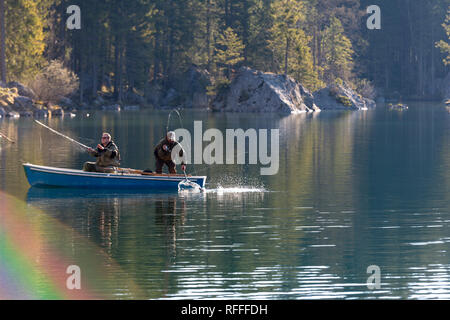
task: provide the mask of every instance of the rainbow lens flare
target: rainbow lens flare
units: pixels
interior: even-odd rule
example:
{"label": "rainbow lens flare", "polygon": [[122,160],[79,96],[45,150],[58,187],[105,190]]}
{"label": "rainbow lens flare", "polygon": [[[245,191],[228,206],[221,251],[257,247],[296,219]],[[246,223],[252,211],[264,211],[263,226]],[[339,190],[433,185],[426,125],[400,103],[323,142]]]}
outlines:
{"label": "rainbow lens flare", "polygon": [[[67,299],[142,299],[142,294],[131,278],[120,267],[115,261],[102,250],[69,227],[44,213],[5,193],[0,190],[0,299],[50,299],[54,300]],[[73,273],[68,273],[68,267],[74,265],[81,269],[79,275],[81,289],[72,289],[67,284]]]}

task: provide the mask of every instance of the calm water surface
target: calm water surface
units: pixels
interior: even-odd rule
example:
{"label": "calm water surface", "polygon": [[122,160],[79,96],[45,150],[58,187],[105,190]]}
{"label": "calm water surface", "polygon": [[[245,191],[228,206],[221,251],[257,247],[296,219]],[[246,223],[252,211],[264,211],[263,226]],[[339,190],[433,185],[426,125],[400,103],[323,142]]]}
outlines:
{"label": "calm water surface", "polygon": [[[98,293],[120,298],[181,299],[186,298],[252,299],[365,298],[450,298],[450,113],[440,104],[413,104],[407,112],[390,111],[383,107],[373,111],[349,112],[331,112],[283,117],[277,115],[223,114],[183,111],[183,126],[192,131],[194,120],[203,120],[203,129],[252,128],[280,129],[280,169],[276,176],[260,176],[260,165],[197,165],[188,167],[188,172],[208,175],[207,192],[200,194],[153,194],[125,191],[73,190],[29,188],[21,162],[60,167],[79,168],[90,157],[63,139],[38,126],[30,119],[0,120],[0,130],[18,142],[12,145],[2,142],[0,146],[0,189],[26,203],[25,222],[36,223],[35,210],[69,232],[64,232],[48,223],[36,229],[42,237],[61,246],[72,246],[74,260],[85,253],[76,250],[81,237],[118,267],[104,270],[109,281],[95,289]],[[103,131],[109,131],[122,152],[122,167],[154,168],[153,147],[163,135],[168,112],[119,113],[96,112],[71,118],[44,120],[52,127],[88,145],[95,146]],[[381,287],[371,291],[367,286],[367,266],[378,265],[381,272]],[[136,287],[125,286],[118,279],[125,273]],[[176,118],[171,126],[179,127]]]}

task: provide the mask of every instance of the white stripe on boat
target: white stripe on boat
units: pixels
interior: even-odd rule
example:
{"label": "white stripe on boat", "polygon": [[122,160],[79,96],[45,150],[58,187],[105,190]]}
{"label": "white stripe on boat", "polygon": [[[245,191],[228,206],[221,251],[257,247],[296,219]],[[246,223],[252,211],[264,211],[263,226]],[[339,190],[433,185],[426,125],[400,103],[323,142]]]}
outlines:
{"label": "white stripe on boat", "polygon": [[[75,176],[92,177],[110,178],[119,179],[148,180],[169,181],[181,181],[185,179],[184,176],[173,177],[169,176],[149,176],[137,174],[117,173],[96,173],[86,172],[81,170],[61,168],[48,167],[44,166],[34,165],[26,163],[27,164],[22,164],[30,169],[30,170],[35,171],[47,173],[69,175]],[[206,176],[189,176],[189,179],[206,179]]]}

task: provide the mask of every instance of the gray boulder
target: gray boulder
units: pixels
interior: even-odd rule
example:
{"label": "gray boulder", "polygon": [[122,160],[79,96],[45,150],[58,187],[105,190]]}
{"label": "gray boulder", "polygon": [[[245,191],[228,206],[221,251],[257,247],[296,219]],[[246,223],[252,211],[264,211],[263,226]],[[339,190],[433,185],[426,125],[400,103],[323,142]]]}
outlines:
{"label": "gray boulder", "polygon": [[162,86],[157,82],[153,82],[148,84],[145,88],[145,93],[144,95],[146,102],[154,106],[158,106],[161,98],[162,98]]}
{"label": "gray boulder", "polygon": [[102,96],[98,95],[92,103],[94,106],[98,107],[104,105],[106,102],[104,98]]}
{"label": "gray boulder", "polygon": [[7,113],[5,116],[8,118],[19,118],[20,116],[21,115],[17,112],[15,111],[12,111],[8,112]]}
{"label": "gray boulder", "polygon": [[125,111],[138,111],[140,110],[140,106],[138,105],[126,105],[128,106],[124,106],[123,109]]}
{"label": "gray boulder", "polygon": [[51,111],[52,116],[58,117],[59,116],[64,116],[64,112],[63,109],[59,108],[55,109]]}
{"label": "gray boulder", "polygon": [[179,93],[176,89],[172,88],[170,88],[167,92],[163,99],[161,100],[160,105],[169,106],[176,106],[180,103],[178,103],[181,98]]}
{"label": "gray boulder", "polygon": [[185,98],[184,106],[188,108],[201,108],[205,109],[208,108],[209,102],[209,98],[207,94],[207,87],[212,84],[211,77],[210,73],[206,70],[202,69],[195,65],[191,65],[191,67],[183,74],[181,83],[180,88],[181,95]]}
{"label": "gray boulder", "polygon": [[76,104],[70,98],[66,97],[61,97],[58,101],[58,105],[59,105],[65,108],[72,108],[70,109],[76,108]]}
{"label": "gray boulder", "polygon": [[145,98],[137,93],[133,91],[129,91],[125,93],[125,100],[129,103],[134,104],[141,105],[145,104]]}
{"label": "gray boulder", "polygon": [[31,117],[33,116],[33,112],[31,111],[25,110],[23,110],[19,112],[21,118],[22,117]]}
{"label": "gray boulder", "polygon": [[44,118],[49,116],[49,111],[46,109],[36,109],[34,112],[34,117],[37,118]]}
{"label": "gray boulder", "polygon": [[150,83],[145,87],[144,96],[144,101],[139,95],[133,99],[127,99],[127,103],[137,104],[141,105],[146,102],[158,108],[169,108],[169,109],[177,107],[192,108],[201,108],[206,109],[209,105],[209,99],[207,94],[208,88],[212,83],[211,78],[212,78],[208,71],[193,64],[184,72],[177,76],[165,81],[159,79]]}
{"label": "gray boulder", "polygon": [[18,92],[19,95],[22,96],[27,97],[32,99],[36,99],[36,95],[32,89],[18,82],[14,81],[13,82],[9,82],[7,85],[8,88],[17,88]]}
{"label": "gray boulder", "polygon": [[14,105],[24,109],[28,110],[33,108],[33,101],[31,98],[24,96],[20,96],[20,95],[14,98]]}
{"label": "gray boulder", "polygon": [[342,85],[330,85],[325,88],[319,90],[314,93],[314,100],[316,104],[323,110],[365,110],[377,107],[375,101],[363,97],[352,89],[345,83]]}
{"label": "gray boulder", "polygon": [[103,106],[102,105],[102,110],[107,111],[121,111],[121,106],[118,104],[113,104],[115,105]]}
{"label": "gray boulder", "polygon": [[291,77],[283,75],[279,75],[271,73],[265,73],[251,69],[247,67],[242,67],[228,89],[221,93],[219,93],[211,104],[211,109],[215,111],[244,112],[277,112],[287,114],[314,111],[321,111],[314,102],[312,94],[305,88]]}

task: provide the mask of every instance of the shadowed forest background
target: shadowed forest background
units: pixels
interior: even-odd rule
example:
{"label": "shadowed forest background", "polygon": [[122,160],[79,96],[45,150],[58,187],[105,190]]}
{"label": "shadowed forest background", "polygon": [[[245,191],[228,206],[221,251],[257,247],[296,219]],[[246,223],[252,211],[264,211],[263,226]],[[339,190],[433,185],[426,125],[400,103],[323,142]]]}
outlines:
{"label": "shadowed forest background", "polygon": [[[214,79],[214,84],[210,89],[212,94],[230,81],[234,71],[242,65],[263,71],[288,74],[313,91],[332,83],[346,81],[364,95],[423,100],[442,99],[442,87],[449,68],[445,64],[449,50],[445,22],[450,0],[393,0],[389,1],[349,0],[106,0],[99,1],[83,0],[74,1],[56,0],[2,0],[5,19],[5,55],[2,60],[3,80],[29,83],[53,60],[58,60],[78,77],[79,81],[75,94],[80,101],[92,101],[101,92],[108,92],[117,101],[127,100],[127,94],[134,92],[144,96],[151,95],[155,86],[163,90],[172,87],[192,64],[208,71]],[[365,8],[374,4],[381,8],[381,30],[370,30],[365,26],[369,15]],[[81,30],[69,30],[65,25],[70,15],[66,10],[71,5],[78,5],[81,10]]]}

